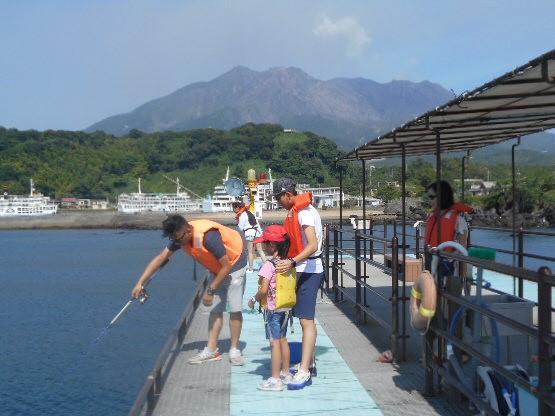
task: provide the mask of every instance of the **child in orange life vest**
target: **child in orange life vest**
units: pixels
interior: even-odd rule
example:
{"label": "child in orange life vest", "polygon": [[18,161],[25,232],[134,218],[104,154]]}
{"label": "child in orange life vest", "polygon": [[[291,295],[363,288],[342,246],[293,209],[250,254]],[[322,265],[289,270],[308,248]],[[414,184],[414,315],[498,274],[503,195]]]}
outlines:
{"label": "child in orange life vest", "polygon": [[265,262],[259,271],[259,291],[249,300],[248,306],[253,309],[256,302],[266,303],[265,319],[266,338],[270,340],[271,350],[271,361],[272,375],[258,386],[258,389],[268,391],[281,391],[291,379],[289,372],[290,358],[289,344],[286,337],[288,316],[287,311],[276,309],[276,270],[273,260],[286,259],[289,250],[290,240],[284,227],[280,225],[271,225],[264,231],[262,236],[253,242],[258,243],[263,243],[263,248],[266,254],[275,258]]}

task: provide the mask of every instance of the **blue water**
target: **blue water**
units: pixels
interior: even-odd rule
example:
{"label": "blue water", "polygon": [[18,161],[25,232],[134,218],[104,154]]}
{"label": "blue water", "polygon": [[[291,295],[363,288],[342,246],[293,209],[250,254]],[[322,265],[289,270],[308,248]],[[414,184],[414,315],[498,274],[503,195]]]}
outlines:
{"label": "blue water", "polygon": [[150,300],[144,305],[134,304],[115,326],[105,331],[107,324],[128,300],[131,289],[149,259],[163,248],[165,243],[158,231],[73,230],[55,231],[0,231],[0,316],[1,328],[0,415],[126,415],[166,340],[181,314],[195,286],[192,276],[192,262],[181,253],[177,253],[149,286]]}
{"label": "blue water", "polygon": [[[192,277],[193,262],[182,253],[177,253],[149,286],[150,300],[144,305],[134,304],[115,326],[105,331],[107,324],[128,300],[130,290],[149,259],[166,245],[158,231],[68,230],[54,231],[0,231],[0,322],[1,327],[0,350],[0,415],[126,415],[166,340],[181,314],[195,287]],[[478,230],[473,232],[472,243],[510,249],[513,243],[509,234]],[[528,236],[525,241],[525,252],[555,255],[555,238]],[[495,282],[512,292],[512,278],[502,276]],[[546,262],[526,259],[525,267],[535,269]],[[511,264],[511,256],[499,254],[498,260]],[[406,242],[414,245],[410,238]]]}

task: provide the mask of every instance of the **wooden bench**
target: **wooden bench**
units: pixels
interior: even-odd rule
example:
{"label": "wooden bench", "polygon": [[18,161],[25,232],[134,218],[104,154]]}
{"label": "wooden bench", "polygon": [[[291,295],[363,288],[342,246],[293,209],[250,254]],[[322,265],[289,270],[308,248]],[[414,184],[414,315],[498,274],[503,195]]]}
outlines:
{"label": "wooden bench", "polygon": [[[405,274],[406,282],[414,282],[418,276],[422,273],[422,260],[417,258],[407,257],[406,260],[406,272]],[[384,258],[384,262],[385,266],[391,268],[392,266],[392,254],[385,254]],[[401,271],[403,271],[403,257],[400,253],[398,259]]]}

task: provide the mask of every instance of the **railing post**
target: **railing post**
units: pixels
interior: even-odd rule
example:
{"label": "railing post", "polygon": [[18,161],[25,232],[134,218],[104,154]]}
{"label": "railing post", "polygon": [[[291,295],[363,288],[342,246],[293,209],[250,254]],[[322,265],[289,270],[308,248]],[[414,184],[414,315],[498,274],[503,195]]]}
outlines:
{"label": "railing post", "polygon": [[[154,384],[149,390],[146,399],[147,414],[151,414],[155,407],[156,403],[156,399],[154,391],[155,387]],[[151,379],[155,378],[151,375],[147,377],[149,378],[147,379]]]}
{"label": "railing post", "polygon": [[[524,265],[524,234],[523,229],[521,226],[518,232],[518,267],[523,269]],[[518,297],[523,298],[523,280],[520,276],[518,279]]]}
{"label": "railing post", "polygon": [[329,283],[330,274],[329,271],[329,224],[323,224],[323,255],[324,257],[323,261],[325,285],[326,293],[329,291],[330,284]]}
{"label": "railing post", "polygon": [[339,302],[339,292],[337,287],[338,283],[338,264],[339,260],[338,255],[338,230],[335,225],[333,230],[334,240],[334,245],[333,243],[334,251],[334,257],[332,269],[332,277],[334,294],[334,298],[335,302]]}
{"label": "railing post", "polygon": [[361,247],[361,243],[360,230],[357,228],[355,231],[355,257],[356,295],[356,304],[355,309],[357,322],[360,323],[361,319],[361,309],[360,307],[362,298],[361,293]]}
{"label": "railing post", "polygon": [[392,320],[391,349],[393,357],[397,361],[399,360],[398,353],[399,325],[399,309],[398,304],[399,280],[398,271],[399,273],[398,256],[398,239],[395,235],[392,239],[392,293],[391,297],[392,311]]}
{"label": "railing post", "polygon": [[[383,255],[385,256],[387,253],[387,220],[384,219],[383,221],[384,233],[384,248]],[[384,261],[385,263],[385,260]]]}
{"label": "railing post", "polygon": [[420,226],[417,226],[415,230],[415,252],[416,258],[420,258]]}
{"label": "railing post", "polygon": [[538,346],[539,372],[539,392],[538,396],[539,402],[539,416],[547,416],[551,415],[550,407],[544,400],[551,397],[552,375],[551,371],[552,359],[550,344],[544,339],[551,335],[551,285],[546,281],[545,277],[551,275],[551,270],[547,267],[541,267],[538,271]]}
{"label": "railing post", "polygon": [[[424,394],[427,396],[432,396],[434,393],[434,386],[433,381],[434,377],[433,364],[433,351],[434,335],[432,330],[428,330],[425,335],[424,357],[425,365],[425,379]],[[424,251],[424,262],[426,269],[430,262],[430,254],[427,248],[425,246]],[[433,320],[431,324],[433,326]]]}
{"label": "railing post", "polygon": [[[369,251],[370,249],[369,257],[372,262],[373,260],[374,243],[372,239],[369,242]],[[372,237],[373,233],[374,221],[375,220],[371,219],[369,221],[369,233]]]}

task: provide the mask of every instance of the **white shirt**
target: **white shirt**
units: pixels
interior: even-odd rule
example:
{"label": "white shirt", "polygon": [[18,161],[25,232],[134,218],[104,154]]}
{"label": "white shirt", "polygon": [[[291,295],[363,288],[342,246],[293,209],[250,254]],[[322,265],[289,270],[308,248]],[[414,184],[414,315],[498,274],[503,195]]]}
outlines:
{"label": "white shirt", "polygon": [[238,228],[244,232],[245,238],[247,241],[251,241],[261,235],[261,229],[260,225],[257,219],[255,227],[249,223],[248,216],[247,212],[242,212],[239,217]]}
{"label": "white shirt", "polygon": [[[311,205],[303,209],[298,212],[298,219],[302,229],[303,226],[314,226],[318,247],[317,251],[313,253],[310,257],[318,256],[322,253],[321,249],[322,247],[323,235],[321,219],[317,210]],[[319,273],[323,272],[323,266],[321,258],[316,259],[310,259],[300,262],[296,265],[296,272]],[[302,237],[303,247],[308,244],[303,228]]]}

